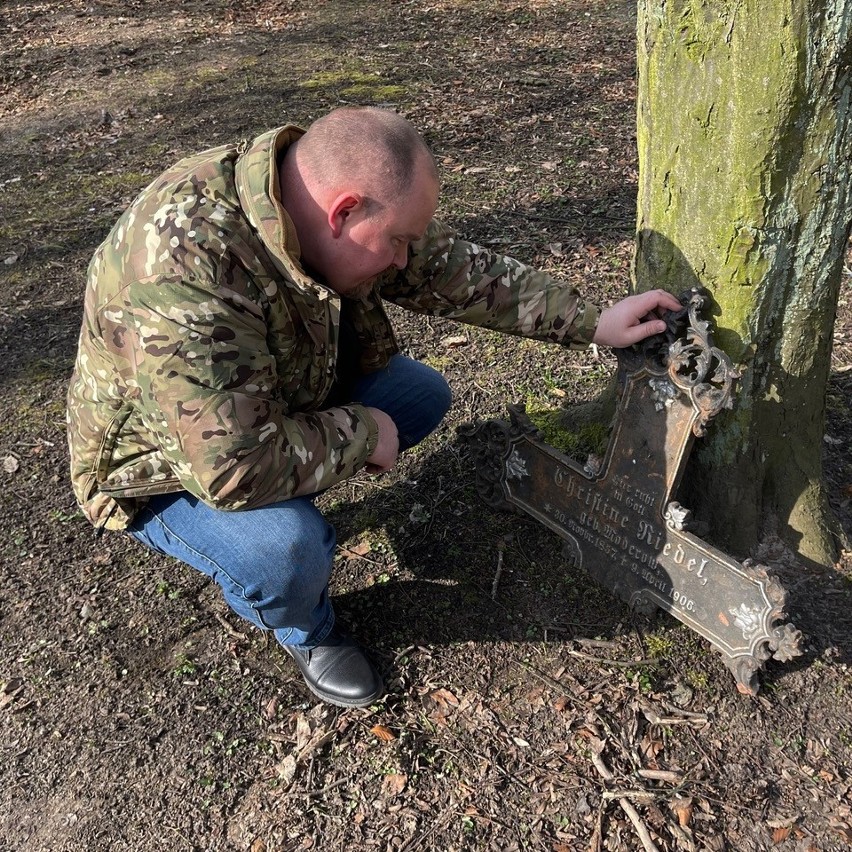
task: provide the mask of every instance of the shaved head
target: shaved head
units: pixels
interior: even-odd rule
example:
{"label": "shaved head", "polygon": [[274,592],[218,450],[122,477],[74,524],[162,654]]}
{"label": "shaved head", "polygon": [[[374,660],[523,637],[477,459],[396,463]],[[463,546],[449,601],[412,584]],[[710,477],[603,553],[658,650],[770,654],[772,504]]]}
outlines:
{"label": "shaved head", "polygon": [[280,200],[295,228],[304,269],[339,295],[351,298],[364,298],[379,275],[393,269],[403,270],[408,265],[410,246],[425,234],[438,205],[439,181],[436,164],[424,141],[409,122],[392,111],[375,108],[348,107],[337,109],[313,123],[285,152],[279,170]]}
{"label": "shaved head", "polygon": [[408,192],[419,169],[425,168],[437,182],[438,173],[432,154],[415,128],[403,117],[392,111],[373,107],[342,107],[316,120],[296,144],[299,165],[309,179],[326,191],[333,192],[347,186],[359,185],[379,198],[397,197]]}

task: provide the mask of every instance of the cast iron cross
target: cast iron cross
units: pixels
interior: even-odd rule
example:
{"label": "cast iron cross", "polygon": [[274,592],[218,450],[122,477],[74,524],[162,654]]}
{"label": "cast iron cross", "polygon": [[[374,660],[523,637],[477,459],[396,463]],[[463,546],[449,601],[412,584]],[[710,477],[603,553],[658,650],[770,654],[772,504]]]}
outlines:
{"label": "cast iron cross", "polygon": [[632,349],[616,351],[623,388],[611,440],[604,461],[584,468],[543,442],[521,407],[510,407],[511,423],[491,421],[475,428],[479,494],[493,506],[521,509],[563,537],[572,567],[578,566],[637,610],[649,613],[661,607],[707,639],[722,655],[741,692],[755,694],[758,688],[757,672],[771,656],[783,662],[799,654],[800,632],[784,621],[785,591],[764,567],[750,562],[740,563],[690,532],[691,514],[673,499],[695,437],[703,435],[708,421],[723,409],[731,407],[733,381],[738,377],[726,355],[712,345],[708,323],[698,317],[707,295],[696,289],[681,296],[683,311],[669,316],[669,332]]}

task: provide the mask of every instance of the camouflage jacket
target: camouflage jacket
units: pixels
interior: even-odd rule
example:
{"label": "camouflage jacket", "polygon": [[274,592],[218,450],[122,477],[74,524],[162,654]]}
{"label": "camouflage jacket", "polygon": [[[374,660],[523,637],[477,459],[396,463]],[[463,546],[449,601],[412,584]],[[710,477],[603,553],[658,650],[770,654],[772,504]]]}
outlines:
{"label": "camouflage jacket", "polygon": [[[322,406],[335,376],[340,309],[339,297],[302,271],[294,226],[279,202],[277,158],[303,131],[289,125],[269,132],[246,144],[218,147],[183,160],[152,182],[120,218],[90,262],[78,354],[68,394],[68,431],[74,492],[89,519],[98,527],[124,528],[150,495],[185,490],[218,509],[239,510],[318,492],[356,473],[377,444],[377,425],[363,405]],[[361,370],[380,369],[398,349],[382,303],[385,299],[411,309],[579,348],[589,343],[597,324],[597,308],[583,303],[574,290],[529,267],[459,239],[435,221],[412,249],[408,268],[381,275],[369,297],[355,304],[353,321],[362,349]]]}

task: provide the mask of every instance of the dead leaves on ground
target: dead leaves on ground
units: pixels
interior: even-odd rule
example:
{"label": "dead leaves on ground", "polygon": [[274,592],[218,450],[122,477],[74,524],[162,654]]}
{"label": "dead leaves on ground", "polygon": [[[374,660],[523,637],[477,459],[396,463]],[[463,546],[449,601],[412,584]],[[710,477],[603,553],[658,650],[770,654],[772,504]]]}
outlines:
{"label": "dead leaves on ground", "polygon": [[[282,757],[274,768],[274,775],[283,787],[287,787],[294,781],[300,768],[315,754],[347,728],[348,722],[342,719],[333,724],[334,720],[329,718],[327,709],[318,704],[307,714],[297,712],[291,717],[292,731],[285,733],[274,730],[266,734]],[[264,714],[274,713],[278,706],[272,706],[276,699],[272,699],[265,705]],[[291,745],[289,753],[284,754],[285,745]]]}
{"label": "dead leaves on ground", "polygon": [[446,726],[450,717],[459,706],[459,699],[451,692],[443,687],[429,692],[423,697],[423,703],[424,707],[427,711],[428,718],[437,725]]}
{"label": "dead leaves on ground", "polygon": [[379,739],[385,742],[389,742],[395,740],[396,736],[391,729],[384,725],[377,724],[370,728],[370,732]]}
{"label": "dead leaves on ground", "polygon": [[[611,693],[605,701],[589,701],[600,693],[559,670],[547,689],[536,685],[518,694],[533,712],[564,728],[565,741],[538,742],[536,725],[511,725],[498,699],[475,691],[465,692],[432,683],[420,690],[420,706],[407,716],[392,708],[362,716],[317,705],[311,711],[292,713],[270,737],[280,752],[273,777],[276,788],[288,797],[350,796],[355,784],[366,794],[352,818],[358,826],[370,825],[370,814],[411,813],[412,826],[433,809],[445,819],[467,819],[472,831],[499,831],[499,814],[493,810],[493,786],[509,784],[550,834],[552,849],[609,849],[608,838],[621,837],[626,846],[670,852],[735,849],[737,838],[760,836],[768,848],[786,849],[791,842],[806,850],[813,834],[800,816],[771,819],[771,813],[758,816],[760,786],[732,773],[721,748],[708,747],[690,762],[677,735],[706,729],[717,722],[713,713],[693,713],[670,702],[670,694]],[[331,745],[335,754],[352,754],[353,766],[360,764],[359,753],[374,753],[382,768],[368,776],[323,771],[328,761],[320,752]],[[815,767],[809,776],[816,784],[842,781],[838,770],[817,760],[823,756],[815,744],[805,750]],[[852,837],[849,806],[843,805],[829,827],[833,838],[848,843]],[[721,797],[713,786],[726,781],[742,790],[742,799],[735,803]],[[274,698],[263,707],[262,715],[275,726],[279,708]],[[567,793],[579,779],[582,795]],[[570,822],[557,829],[560,815],[570,816]],[[724,840],[716,829],[721,822],[727,826]]]}

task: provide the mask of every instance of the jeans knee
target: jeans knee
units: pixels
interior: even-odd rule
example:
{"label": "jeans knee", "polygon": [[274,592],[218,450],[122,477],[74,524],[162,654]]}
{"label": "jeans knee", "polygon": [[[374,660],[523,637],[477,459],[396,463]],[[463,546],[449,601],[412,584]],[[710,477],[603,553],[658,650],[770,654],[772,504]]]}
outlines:
{"label": "jeans knee", "polygon": [[277,542],[281,556],[288,566],[294,566],[298,572],[318,566],[325,568],[331,565],[336,545],[335,529],[317,511],[315,515],[301,516],[298,523],[290,526],[286,540]]}
{"label": "jeans knee", "polygon": [[452,391],[448,382],[441,373],[436,373],[437,377],[434,391],[436,412],[440,413],[438,424],[445,417],[452,404],[453,398]]}
{"label": "jeans knee", "polygon": [[334,529],[317,510],[310,511],[288,512],[287,523],[278,525],[271,520],[251,542],[244,542],[238,564],[225,565],[214,577],[234,610],[263,628],[276,629],[310,624],[317,611],[323,607],[332,567],[336,538]]}

